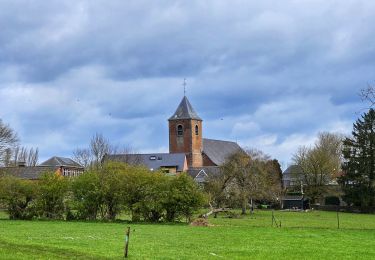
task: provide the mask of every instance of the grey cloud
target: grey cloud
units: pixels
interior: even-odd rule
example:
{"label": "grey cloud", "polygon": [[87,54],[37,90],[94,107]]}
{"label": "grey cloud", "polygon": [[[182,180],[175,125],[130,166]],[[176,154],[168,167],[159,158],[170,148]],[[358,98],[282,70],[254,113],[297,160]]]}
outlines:
{"label": "grey cloud", "polygon": [[[283,146],[289,151],[293,145],[304,139],[299,136],[312,135],[332,122],[342,126],[346,122],[354,120],[362,105],[356,93],[373,79],[375,51],[374,24],[375,3],[367,1],[230,1],[137,1],[1,1],[0,7],[0,101],[3,107],[0,116],[15,126],[26,142],[37,144],[40,139],[41,151],[67,154],[69,149],[86,144],[93,132],[102,132],[118,143],[132,142],[140,150],[162,149],[168,146],[166,135],[167,118],[172,114],[182,95],[182,78],[188,78],[187,93],[192,103],[205,122],[205,133],[212,138],[236,139],[248,145],[248,140],[274,140],[273,144],[263,146],[279,155]],[[51,136],[51,140],[64,142],[60,149],[42,141],[44,135]],[[12,89],[25,89],[27,94],[8,92]],[[19,98],[25,99],[24,106],[18,106]],[[139,125],[146,129],[143,136]]]}

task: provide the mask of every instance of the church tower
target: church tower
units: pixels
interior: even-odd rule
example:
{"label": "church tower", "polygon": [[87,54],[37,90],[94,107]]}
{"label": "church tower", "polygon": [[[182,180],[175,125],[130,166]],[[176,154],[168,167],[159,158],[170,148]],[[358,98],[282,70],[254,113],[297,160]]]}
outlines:
{"label": "church tower", "polygon": [[202,148],[202,120],[197,114],[190,103],[186,96],[184,96],[176,111],[173,116],[169,118],[169,153],[185,153],[187,158],[188,167],[203,167]]}

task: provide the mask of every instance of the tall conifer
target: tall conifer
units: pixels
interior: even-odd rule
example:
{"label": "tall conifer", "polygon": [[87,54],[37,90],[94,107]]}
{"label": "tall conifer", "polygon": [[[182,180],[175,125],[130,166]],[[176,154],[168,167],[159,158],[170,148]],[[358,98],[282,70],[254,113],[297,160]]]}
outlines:
{"label": "tall conifer", "polygon": [[353,125],[352,138],[345,138],[343,149],[344,162],[343,167],[344,172],[339,181],[345,194],[343,198],[348,204],[362,207],[375,206],[375,111],[371,109],[359,118]]}

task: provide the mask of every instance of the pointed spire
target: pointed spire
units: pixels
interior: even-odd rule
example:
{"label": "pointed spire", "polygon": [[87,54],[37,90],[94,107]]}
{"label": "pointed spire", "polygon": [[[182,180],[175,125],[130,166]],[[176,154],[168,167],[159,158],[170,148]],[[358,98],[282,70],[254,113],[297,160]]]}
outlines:
{"label": "pointed spire", "polygon": [[184,96],[177,109],[173,116],[168,119],[170,120],[189,119],[202,120],[195,111],[191,104],[186,96]]}

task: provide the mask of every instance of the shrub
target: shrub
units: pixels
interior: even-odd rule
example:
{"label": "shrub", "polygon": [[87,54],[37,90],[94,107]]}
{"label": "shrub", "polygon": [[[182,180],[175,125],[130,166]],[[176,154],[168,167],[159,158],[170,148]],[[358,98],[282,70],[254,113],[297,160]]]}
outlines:
{"label": "shrub", "polygon": [[71,184],[72,198],[73,206],[77,211],[74,218],[81,219],[95,220],[97,217],[100,208],[102,204],[102,192],[100,187],[100,183],[99,176],[96,172],[87,172],[73,179]]}
{"label": "shrub", "polygon": [[31,219],[36,215],[35,210],[33,203],[36,197],[36,187],[35,183],[26,180],[22,180],[14,177],[8,176],[4,176],[0,178],[0,198],[6,206],[10,219]]}
{"label": "shrub", "polygon": [[126,164],[118,162],[106,162],[103,166],[99,173],[100,184],[100,188],[102,195],[102,218],[110,220],[115,220],[116,216],[121,210],[124,204],[124,200],[125,186],[124,188],[125,180],[125,175],[131,167]]}
{"label": "shrub", "polygon": [[144,168],[140,167],[130,167],[126,173],[124,183],[123,189],[125,193],[125,206],[132,212],[132,221],[139,221],[141,216],[145,220],[155,222],[159,221],[163,219],[167,221],[174,221],[183,216],[189,219],[194,211],[204,203],[204,198],[202,193],[196,183],[190,177],[185,174],[181,174],[177,176],[167,176],[162,173],[151,172]]}
{"label": "shrub", "polygon": [[145,220],[153,222],[157,222],[163,218],[165,214],[164,202],[166,201],[167,197],[167,192],[168,184],[171,178],[161,173],[148,173],[148,180],[143,187],[144,188],[144,192],[143,196],[139,202],[135,204],[139,211],[142,215]]}
{"label": "shrub", "polygon": [[198,186],[191,177],[185,174],[180,174],[170,180],[168,187],[168,192],[164,206],[166,210],[166,221],[173,221],[183,215],[188,221],[192,215],[193,211],[197,209],[204,204],[204,197]]}
{"label": "shrub", "polygon": [[160,172],[152,172],[143,167],[133,166],[118,162],[107,162],[101,167],[85,173],[75,178],[69,179],[54,173],[49,173],[42,176],[40,180],[34,182],[21,180],[13,177],[4,177],[0,179],[0,199],[7,205],[10,217],[14,219],[27,219],[36,217],[51,219],[63,219],[65,214],[66,220],[80,219],[89,220],[95,220],[99,215],[102,219],[114,220],[121,210],[127,209],[131,212],[133,221],[139,221],[142,216],[144,220],[155,222],[163,220],[174,221],[183,217],[189,220],[194,210],[203,205],[205,201],[203,194],[192,178],[185,174],[174,176],[168,176]]}
{"label": "shrub", "polygon": [[131,215],[132,221],[140,221],[140,217],[145,215],[145,205],[141,203],[145,198],[147,193],[148,187],[151,183],[150,178],[152,173],[148,169],[141,167],[133,166],[129,166],[128,170],[125,173],[123,186],[124,196],[124,206],[130,211]]}
{"label": "shrub", "polygon": [[335,205],[339,206],[340,204],[340,199],[338,197],[334,196],[327,196],[329,197],[325,197],[325,205]]}
{"label": "shrub", "polygon": [[38,182],[38,189],[36,205],[39,217],[47,218],[52,219],[62,219],[64,215],[65,209],[65,205],[64,201],[68,191],[68,180],[62,176],[55,173],[45,173]]}

